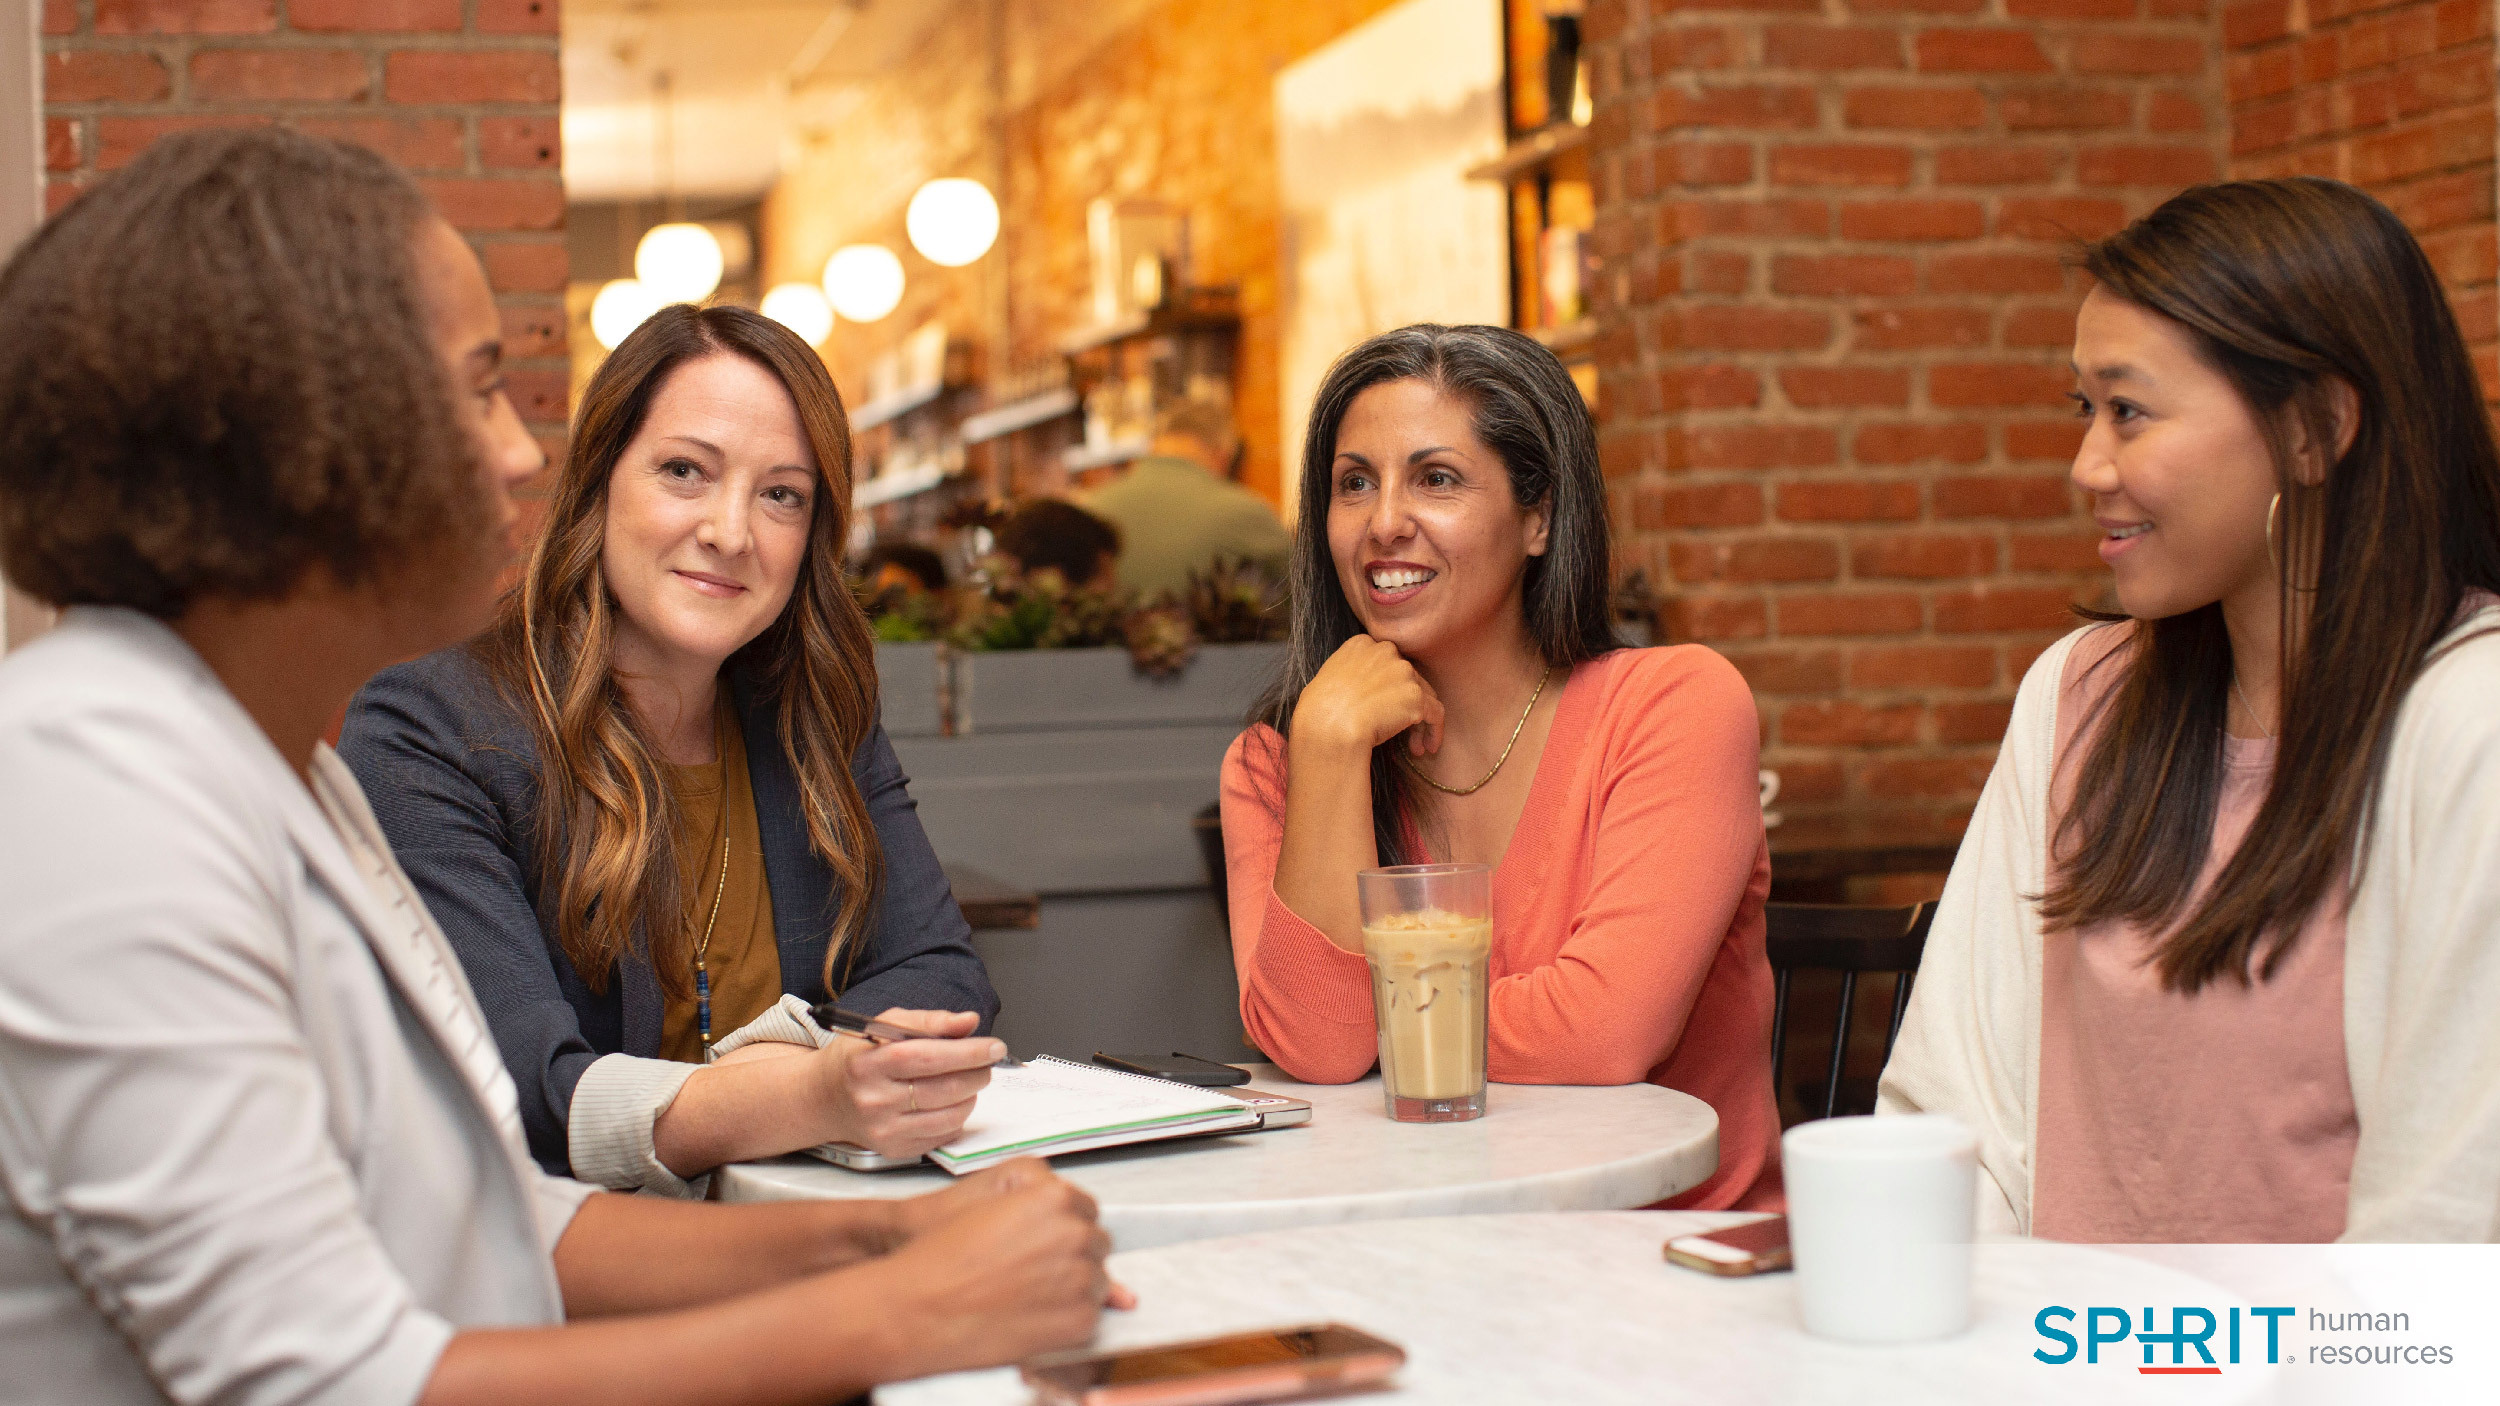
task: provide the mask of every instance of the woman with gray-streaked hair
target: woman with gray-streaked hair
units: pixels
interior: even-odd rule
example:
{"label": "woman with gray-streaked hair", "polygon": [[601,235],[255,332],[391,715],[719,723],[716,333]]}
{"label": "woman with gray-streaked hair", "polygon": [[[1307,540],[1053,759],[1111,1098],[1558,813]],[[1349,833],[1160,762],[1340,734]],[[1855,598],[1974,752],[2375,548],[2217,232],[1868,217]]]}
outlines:
{"label": "woman with gray-streaked hair", "polygon": [[1377,865],[1446,861],[1495,865],[1487,1075],[1496,1082],[1618,1084],[1647,1080],[1704,1098],[1720,1116],[1718,1173],[1675,1204],[1708,1208],[1777,1206],[1777,1124],[1768,1055],[1773,982],[1763,949],[1769,862],[1757,798],[1758,722],[1748,687],[1728,662],[1702,646],[1625,650],[1610,628],[1607,508],[1590,415],[1566,371],[1545,347],[1506,328],[1418,325],[1371,338],[1341,357],[1316,395],[1305,441],[1290,650],[1281,676],[1225,759],[1222,794],[1234,951],[1246,1031],[1280,1066],[1308,1082],[1349,1082],[1372,1066],[1377,1042],[1354,874]]}

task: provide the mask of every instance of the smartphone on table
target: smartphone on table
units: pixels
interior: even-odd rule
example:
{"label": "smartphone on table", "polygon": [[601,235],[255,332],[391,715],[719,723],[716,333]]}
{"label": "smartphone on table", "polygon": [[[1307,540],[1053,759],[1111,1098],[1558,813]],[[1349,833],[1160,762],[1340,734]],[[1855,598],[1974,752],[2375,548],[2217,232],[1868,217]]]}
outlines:
{"label": "smartphone on table", "polygon": [[1776,1215],[1768,1218],[1709,1232],[1672,1238],[1664,1246],[1665,1257],[1672,1263],[1720,1276],[1743,1276],[1789,1269],[1792,1265],[1786,1216]]}
{"label": "smartphone on table", "polygon": [[1021,1372],[1042,1406],[1232,1406],[1348,1391],[1384,1382],[1406,1359],[1401,1347],[1347,1325],[1333,1323],[1254,1332],[1146,1348],[1058,1353],[1025,1362]]}
{"label": "smartphone on table", "polygon": [[1111,1053],[1098,1051],[1092,1059],[1097,1065],[1170,1081],[1206,1087],[1227,1087],[1245,1084],[1250,1077],[1247,1072],[1229,1065],[1178,1052],[1161,1055]]}

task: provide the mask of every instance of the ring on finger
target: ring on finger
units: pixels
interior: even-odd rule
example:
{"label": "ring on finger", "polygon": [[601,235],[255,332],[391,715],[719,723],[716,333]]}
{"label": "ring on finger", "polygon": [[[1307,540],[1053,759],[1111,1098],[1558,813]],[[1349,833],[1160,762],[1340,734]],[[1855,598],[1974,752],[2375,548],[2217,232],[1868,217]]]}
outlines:
{"label": "ring on finger", "polygon": [[909,1103],[909,1111],[915,1114],[919,1111],[917,1105],[917,1085],[916,1080],[906,1080],[907,1096]]}

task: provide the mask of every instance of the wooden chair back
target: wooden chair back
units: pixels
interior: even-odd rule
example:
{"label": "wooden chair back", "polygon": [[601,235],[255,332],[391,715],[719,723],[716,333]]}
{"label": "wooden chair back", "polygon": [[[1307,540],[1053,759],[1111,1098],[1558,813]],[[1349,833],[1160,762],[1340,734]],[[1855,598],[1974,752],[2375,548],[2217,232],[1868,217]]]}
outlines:
{"label": "wooden chair back", "polygon": [[1767,955],[1776,979],[1772,1054],[1775,1086],[1783,1076],[1792,972],[1803,969],[1839,972],[1841,991],[1827,1076],[1823,1086],[1820,1118],[1837,1115],[1858,977],[1867,974],[1893,974],[1894,982],[1889,1023],[1882,1050],[1887,1061],[1905,1016],[1907,1000],[1937,906],[1932,901],[1901,907],[1774,903],[1765,906]]}

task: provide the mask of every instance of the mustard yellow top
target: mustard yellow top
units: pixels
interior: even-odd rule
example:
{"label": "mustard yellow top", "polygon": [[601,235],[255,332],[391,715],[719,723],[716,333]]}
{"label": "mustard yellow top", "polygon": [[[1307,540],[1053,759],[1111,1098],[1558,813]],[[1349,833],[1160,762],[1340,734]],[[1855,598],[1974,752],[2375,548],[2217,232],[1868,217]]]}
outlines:
{"label": "mustard yellow top", "polygon": [[[719,707],[714,762],[702,765],[665,767],[679,804],[680,824],[676,847],[682,888],[688,895],[689,951],[700,942],[718,891],[720,912],[706,953],[711,989],[711,1032],[716,1041],[756,1017],[780,998],[782,980],[756,810],[742,732],[724,695]],[[659,1055],[669,1060],[699,1064],[704,1057],[690,970],[686,997],[666,997]],[[725,890],[722,859],[724,817],[728,828]]]}

